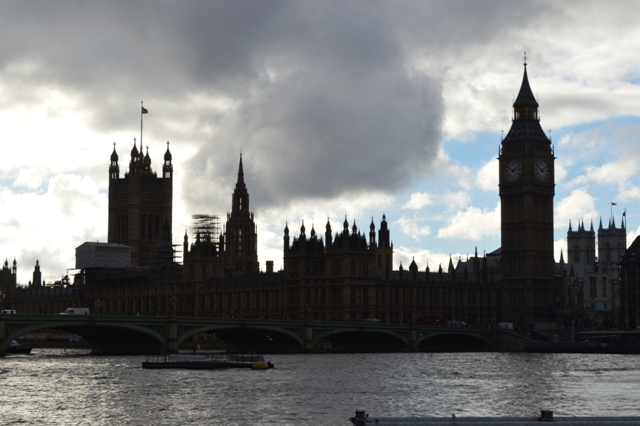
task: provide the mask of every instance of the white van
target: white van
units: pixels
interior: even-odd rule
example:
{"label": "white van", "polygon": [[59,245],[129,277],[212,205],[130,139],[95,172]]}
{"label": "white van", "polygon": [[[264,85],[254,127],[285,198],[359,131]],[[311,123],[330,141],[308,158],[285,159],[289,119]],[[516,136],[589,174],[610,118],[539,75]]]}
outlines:
{"label": "white van", "polygon": [[89,308],[68,308],[63,312],[59,314],[61,315],[89,315],[90,313]]}
{"label": "white van", "polygon": [[17,314],[16,310],[2,310],[1,309],[0,314],[7,315],[13,315]]}

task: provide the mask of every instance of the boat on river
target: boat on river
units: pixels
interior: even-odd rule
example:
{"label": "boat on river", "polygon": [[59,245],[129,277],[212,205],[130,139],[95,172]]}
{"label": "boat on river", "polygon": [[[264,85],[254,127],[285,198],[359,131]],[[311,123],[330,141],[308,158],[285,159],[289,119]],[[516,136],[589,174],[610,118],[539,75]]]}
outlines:
{"label": "boat on river", "polygon": [[522,417],[458,417],[455,413],[448,417],[371,417],[362,410],[356,410],[356,416],[349,419],[354,426],[427,426],[431,425],[436,426],[452,425],[465,426],[531,426],[548,422],[560,425],[575,426],[630,426],[640,424],[640,417],[564,417],[554,417],[552,410],[541,410],[540,416]]}
{"label": "boat on river", "polygon": [[30,354],[32,349],[32,347],[28,347],[20,345],[16,340],[12,340],[9,346],[6,351],[7,354]]}
{"label": "boat on river", "polygon": [[632,331],[606,330],[604,331],[597,331],[583,332],[579,333],[580,340],[572,342],[563,341],[559,342],[533,342],[525,346],[525,351],[533,353],[582,353],[586,354],[590,353],[597,354],[640,354],[640,331]]}
{"label": "boat on river", "polygon": [[148,357],[142,364],[142,368],[149,369],[195,369],[199,370],[206,369],[212,370],[215,369],[238,368],[265,369],[274,368],[274,365],[270,362],[265,361],[263,355],[253,354],[205,353],[207,354],[171,354]]}

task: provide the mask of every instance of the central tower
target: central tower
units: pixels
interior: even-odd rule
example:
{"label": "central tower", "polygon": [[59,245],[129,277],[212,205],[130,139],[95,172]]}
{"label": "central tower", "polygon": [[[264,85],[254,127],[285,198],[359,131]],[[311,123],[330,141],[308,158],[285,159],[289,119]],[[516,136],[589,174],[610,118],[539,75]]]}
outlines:
{"label": "central tower", "polygon": [[109,169],[108,242],[125,244],[131,248],[131,266],[149,265],[155,263],[169,263],[173,262],[172,239],[172,182],[173,172],[172,159],[168,141],[162,169],[162,176],[158,177],[151,167],[151,160],[148,152],[143,156],[142,145],[139,152],[134,139],[128,171],[123,178],[119,177],[118,155],[114,146]]}
{"label": "central tower", "polygon": [[242,156],[240,156],[237,181],[232,197],[232,210],[227,216],[226,228],[224,238],[224,249],[226,261],[226,269],[238,272],[243,271],[258,271],[259,267],[257,253],[257,232],[253,213],[250,209],[249,198],[249,194],[244,179]]}
{"label": "central tower", "polygon": [[499,192],[501,200],[501,234],[502,280],[499,317],[501,321],[511,321],[521,327],[533,322],[535,317],[549,309],[553,302],[554,259],[553,252],[554,156],[550,141],[540,126],[537,101],[533,95],[529,83],[525,61],[523,79],[519,93],[513,105],[512,125],[502,144],[499,157]]}

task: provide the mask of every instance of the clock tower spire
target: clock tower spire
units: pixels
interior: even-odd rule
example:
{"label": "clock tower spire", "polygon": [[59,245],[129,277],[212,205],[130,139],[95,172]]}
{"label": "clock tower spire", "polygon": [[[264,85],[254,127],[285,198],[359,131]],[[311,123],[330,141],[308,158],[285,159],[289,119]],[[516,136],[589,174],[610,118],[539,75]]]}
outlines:
{"label": "clock tower spire", "polygon": [[539,123],[538,104],[529,85],[525,55],[524,73],[519,93],[513,105],[513,119],[511,128],[503,140],[499,156],[499,192],[501,200],[502,285],[499,320],[513,322],[519,326],[525,326],[548,311],[553,302],[554,259],[553,254],[553,232],[554,156],[550,141]]}

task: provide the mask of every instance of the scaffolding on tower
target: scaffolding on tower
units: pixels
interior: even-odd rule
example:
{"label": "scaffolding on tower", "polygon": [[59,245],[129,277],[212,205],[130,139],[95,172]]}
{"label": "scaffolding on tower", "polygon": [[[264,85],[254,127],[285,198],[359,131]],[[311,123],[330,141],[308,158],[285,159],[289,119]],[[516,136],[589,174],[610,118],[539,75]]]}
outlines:
{"label": "scaffolding on tower", "polygon": [[205,214],[196,214],[192,216],[190,233],[189,237],[190,241],[195,241],[198,234],[200,235],[200,240],[204,242],[209,242],[215,245],[217,251],[219,251],[219,239],[221,232],[220,218],[218,216]]}

